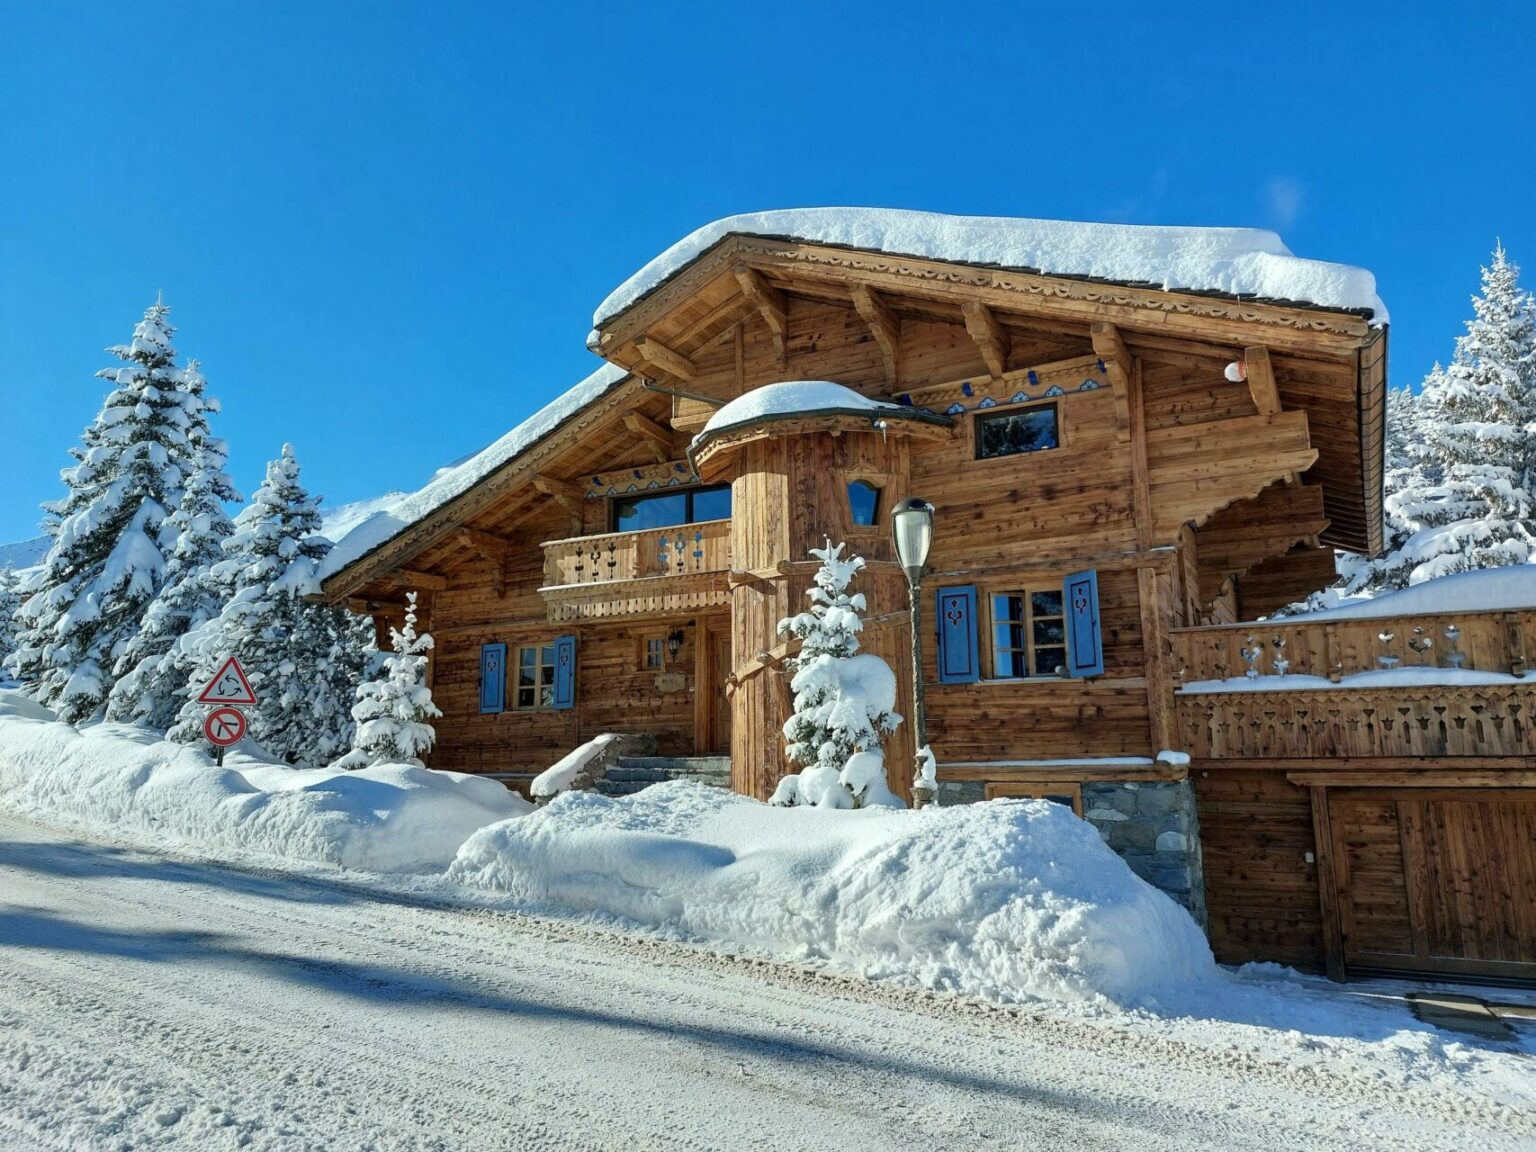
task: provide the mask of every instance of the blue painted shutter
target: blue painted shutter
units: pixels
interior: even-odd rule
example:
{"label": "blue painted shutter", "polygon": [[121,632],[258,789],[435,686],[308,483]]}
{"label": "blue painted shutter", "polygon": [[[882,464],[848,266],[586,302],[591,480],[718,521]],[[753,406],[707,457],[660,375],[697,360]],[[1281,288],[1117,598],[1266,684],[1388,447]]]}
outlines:
{"label": "blue painted shutter", "polygon": [[976,590],[974,586],[954,586],[937,589],[937,664],[938,680],[942,683],[971,683],[980,679],[979,664]]}
{"label": "blue painted shutter", "polygon": [[507,645],[503,643],[482,644],[480,662],[480,714],[503,713],[505,706],[505,689]]}
{"label": "blue painted shutter", "polygon": [[1073,677],[1084,677],[1102,675],[1104,670],[1101,626],[1096,572],[1090,570],[1069,575],[1064,581],[1063,591],[1068,623],[1067,674]]}
{"label": "blue painted shutter", "polygon": [[576,637],[571,635],[556,637],[555,648],[555,676],[553,708],[559,710],[568,710],[574,708],[576,680]]}

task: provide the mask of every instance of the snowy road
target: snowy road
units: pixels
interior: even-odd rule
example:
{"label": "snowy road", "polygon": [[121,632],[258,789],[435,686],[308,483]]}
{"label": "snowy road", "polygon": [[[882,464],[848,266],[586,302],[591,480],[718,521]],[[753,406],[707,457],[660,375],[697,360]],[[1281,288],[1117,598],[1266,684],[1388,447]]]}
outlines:
{"label": "snowy road", "polygon": [[1536,1116],[1427,1079],[1419,1084],[1354,1063],[1304,1059],[1273,1061],[1217,1026],[1185,1035],[1059,1013],[988,1010],[948,1000],[554,922],[426,904],[283,874],[235,870],[70,837],[11,817],[0,817],[0,1149],[182,1148],[209,1149],[561,1148],[894,1149],[1009,1147],[1079,1149],[1536,1148]]}

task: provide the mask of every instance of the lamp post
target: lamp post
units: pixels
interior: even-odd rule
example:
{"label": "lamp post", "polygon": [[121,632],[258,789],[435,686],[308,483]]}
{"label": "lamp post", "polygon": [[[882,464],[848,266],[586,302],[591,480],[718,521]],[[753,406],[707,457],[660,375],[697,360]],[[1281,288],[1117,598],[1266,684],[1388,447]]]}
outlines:
{"label": "lamp post", "polygon": [[913,794],[914,806],[921,809],[934,801],[935,788],[926,782],[925,770],[928,757],[922,662],[921,599],[922,578],[926,568],[931,545],[934,507],[926,501],[915,497],[901,502],[892,512],[893,541],[896,553],[909,585],[911,632],[914,736],[916,748]]}

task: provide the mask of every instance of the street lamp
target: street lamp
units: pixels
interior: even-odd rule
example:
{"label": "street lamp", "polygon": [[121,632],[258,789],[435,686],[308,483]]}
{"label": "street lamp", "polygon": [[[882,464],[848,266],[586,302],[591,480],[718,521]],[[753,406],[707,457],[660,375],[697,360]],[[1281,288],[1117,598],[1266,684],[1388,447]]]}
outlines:
{"label": "street lamp", "polygon": [[928,758],[922,663],[922,635],[920,617],[922,577],[926,568],[931,545],[934,508],[928,501],[913,497],[901,502],[892,512],[893,541],[898,560],[906,575],[909,584],[912,660],[914,737],[917,750],[912,793],[915,807],[922,808],[933,802],[936,790],[924,780]]}

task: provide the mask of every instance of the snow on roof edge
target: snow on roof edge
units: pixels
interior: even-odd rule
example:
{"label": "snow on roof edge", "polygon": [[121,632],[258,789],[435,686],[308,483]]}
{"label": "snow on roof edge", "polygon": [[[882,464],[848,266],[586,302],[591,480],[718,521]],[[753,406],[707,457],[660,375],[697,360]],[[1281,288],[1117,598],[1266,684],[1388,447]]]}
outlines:
{"label": "snow on roof edge", "polygon": [[365,558],[536,445],[592,403],[604,397],[630,374],[618,365],[605,364],[521,422],[497,440],[458,465],[438,472],[426,485],[366,519],[338,540],[321,564],[318,575],[322,584]]}
{"label": "snow on roof edge", "polygon": [[701,227],[657,255],[611,292],[595,311],[589,346],[595,346],[599,328],[683,271],[722,239],[735,235],[808,242],[897,255],[1128,284],[1149,284],[1170,291],[1208,292],[1369,314],[1374,327],[1389,324],[1389,313],[1376,291],[1374,274],[1363,268],[1294,256],[1276,233],[1264,229],[1130,225],[1004,217],[973,217],[897,209],[835,207],[775,210],[728,216]]}
{"label": "snow on roof edge", "polygon": [[711,437],[739,427],[764,421],[789,418],[808,413],[834,414],[847,413],[863,415],[881,413],[894,417],[949,424],[948,419],[926,411],[886,401],[871,399],[846,386],[832,381],[816,380],[781,381],[754,388],[733,399],[714,412],[690,444],[690,452]]}

